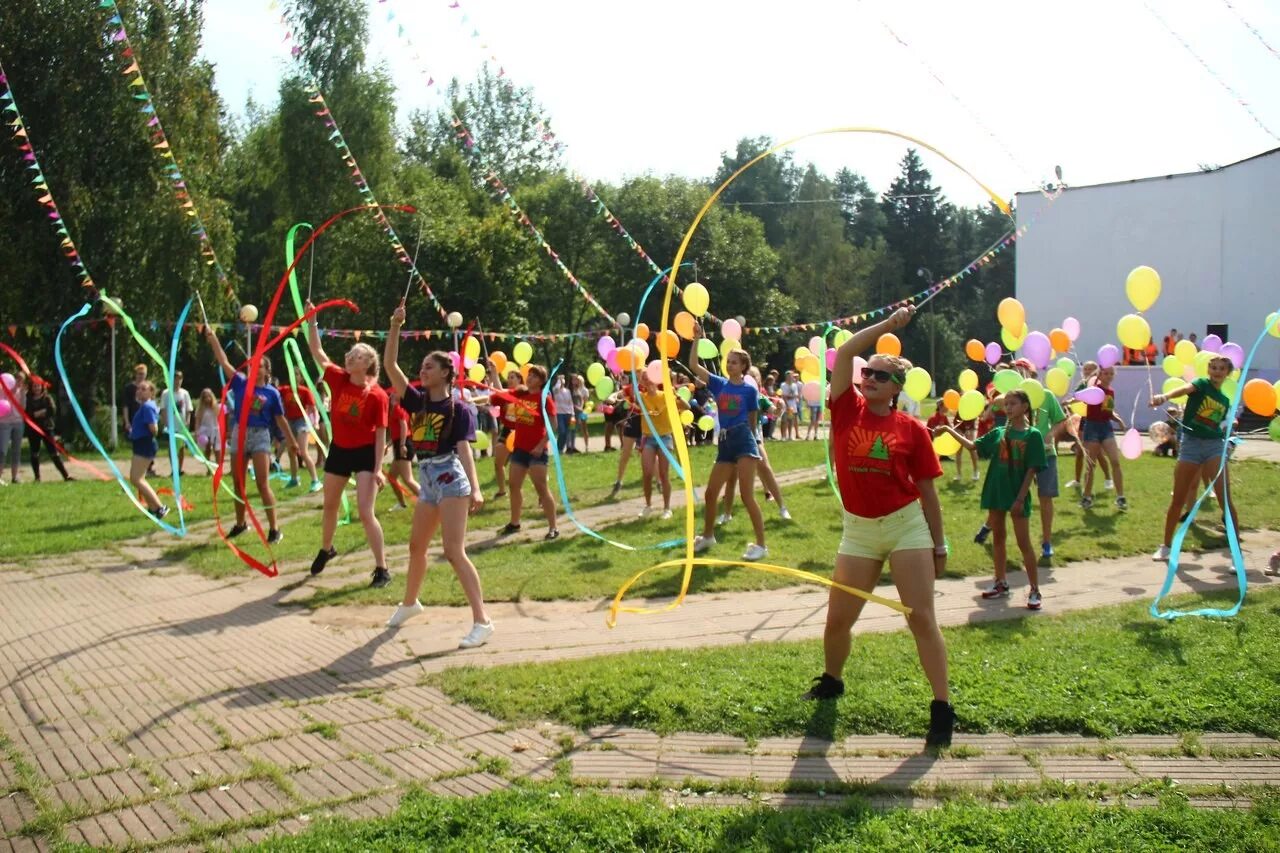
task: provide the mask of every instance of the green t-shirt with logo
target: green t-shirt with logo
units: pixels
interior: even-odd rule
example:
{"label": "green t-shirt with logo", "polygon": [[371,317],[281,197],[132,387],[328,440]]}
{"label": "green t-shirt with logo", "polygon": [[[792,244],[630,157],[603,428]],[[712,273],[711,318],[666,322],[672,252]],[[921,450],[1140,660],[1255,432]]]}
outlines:
{"label": "green t-shirt with logo", "polygon": [[1039,409],[1035,427],[1041,432],[1045,442],[1045,455],[1057,457],[1056,442],[1052,441],[1049,437],[1055,426],[1066,420],[1066,415],[1058,399],[1052,393],[1046,393]]}
{"label": "green t-shirt with logo", "polygon": [[1183,421],[1184,428],[1195,437],[1210,439],[1219,439],[1223,438],[1222,425],[1230,405],[1228,398],[1218,389],[1214,387],[1211,380],[1207,378],[1198,378],[1191,383],[1196,390],[1188,396],[1184,412]]}
{"label": "green t-shirt with logo", "polygon": [[[1004,511],[1010,511],[1029,469],[1042,469],[1046,465],[1043,435],[1034,427],[1015,431],[1004,426],[995,428],[974,442],[981,457],[991,459],[983,486],[980,508]],[[1032,489],[1029,488],[1023,504],[1023,514],[1030,515]]]}

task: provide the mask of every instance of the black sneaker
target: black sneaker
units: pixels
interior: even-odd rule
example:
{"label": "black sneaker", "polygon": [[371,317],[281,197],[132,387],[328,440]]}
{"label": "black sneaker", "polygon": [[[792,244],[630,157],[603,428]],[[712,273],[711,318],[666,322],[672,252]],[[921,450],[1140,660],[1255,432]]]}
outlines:
{"label": "black sneaker", "polygon": [[242,534],[247,531],[248,527],[247,523],[237,523],[228,531],[227,536],[228,539],[234,538]]}
{"label": "black sneaker", "polygon": [[517,523],[508,523],[498,533],[499,536],[504,536],[513,534],[521,530],[521,525]]}
{"label": "black sneaker", "polygon": [[153,512],[154,517],[158,520],[165,518],[170,512],[170,507],[163,504],[155,510]]}
{"label": "black sneaker", "polygon": [[801,699],[810,701],[815,700],[825,700],[839,698],[844,692],[844,682],[823,672],[822,675],[813,679],[814,684],[806,693],[802,694]]}
{"label": "black sneaker", "polygon": [[549,541],[553,541],[559,538],[559,532],[558,528],[553,528],[548,531],[544,536],[544,540]]}
{"label": "black sneaker", "polygon": [[323,571],[328,561],[337,556],[336,548],[331,546],[328,550],[323,549],[319,550],[311,565],[310,572],[311,576],[317,576]]}
{"label": "black sneaker", "polygon": [[282,531],[278,529],[270,529],[268,534],[267,541],[267,545],[275,545],[282,541],[283,537]]}
{"label": "black sneaker", "polygon": [[984,544],[991,532],[990,526],[983,524],[975,535],[973,540],[977,544]]}
{"label": "black sneaker", "polygon": [[950,747],[955,719],[955,714],[952,704],[939,700],[932,700],[930,707],[930,724],[926,739],[926,747],[935,748]]}
{"label": "black sneaker", "polygon": [[370,588],[377,589],[383,588],[389,585],[391,581],[391,576],[389,572],[386,568],[378,567],[373,571]]}
{"label": "black sneaker", "polygon": [[616,481],[613,485],[609,497],[611,498],[609,499],[616,498],[620,493],[623,485],[621,481]]}

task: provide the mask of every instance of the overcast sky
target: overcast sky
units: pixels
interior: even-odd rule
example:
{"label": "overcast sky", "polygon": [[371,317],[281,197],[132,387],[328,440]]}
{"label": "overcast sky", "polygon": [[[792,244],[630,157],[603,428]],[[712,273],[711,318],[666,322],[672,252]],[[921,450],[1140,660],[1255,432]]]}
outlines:
{"label": "overcast sky", "polygon": [[[386,65],[397,85],[402,121],[413,108],[434,106],[450,76],[467,81],[491,55],[515,84],[532,87],[566,148],[566,166],[592,179],[612,182],[646,173],[709,177],[739,137],[765,135],[781,140],[836,126],[877,126],[913,135],[942,150],[1006,198],[1035,186],[1061,164],[1067,184],[1079,185],[1195,170],[1200,163],[1225,164],[1280,146],[1219,83],[1230,85],[1273,133],[1280,134],[1280,58],[1267,47],[1280,49],[1280,3],[1257,0],[1080,0],[1071,4],[1000,0],[928,3],[924,0],[758,3],[654,0],[633,4],[580,0],[537,2],[496,0],[369,0],[372,56]],[[206,0],[205,56],[216,65],[218,87],[231,110],[241,112],[248,96],[270,105],[289,60],[283,31],[267,0]],[[798,161],[812,161],[829,174],[844,164],[859,170],[882,192],[894,175],[906,144],[883,137],[842,135],[801,142],[794,150]],[[977,204],[984,193],[944,162],[926,153],[925,161],[951,200]],[[1158,14],[1213,71],[1206,70],[1157,19]],[[421,59],[415,60],[404,39],[414,42]]]}

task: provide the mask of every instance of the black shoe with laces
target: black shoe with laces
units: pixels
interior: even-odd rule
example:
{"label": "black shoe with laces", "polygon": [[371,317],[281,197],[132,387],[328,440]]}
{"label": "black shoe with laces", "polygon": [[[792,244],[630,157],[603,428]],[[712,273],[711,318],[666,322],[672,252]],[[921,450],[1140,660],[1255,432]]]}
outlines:
{"label": "black shoe with laces", "polygon": [[268,534],[267,541],[268,545],[275,545],[282,541],[283,537],[282,531],[278,529],[270,529]]}
{"label": "black shoe with laces", "polygon": [[370,588],[377,589],[383,588],[389,585],[391,581],[391,576],[388,570],[382,567],[378,567],[373,571]]}
{"label": "black shoe with laces", "polygon": [[323,571],[328,561],[335,557],[337,554],[336,548],[332,547],[319,550],[311,565],[310,572],[311,576],[317,576]]}
{"label": "black shoe with laces", "polygon": [[813,679],[814,685],[800,697],[804,700],[825,700],[839,698],[844,692],[844,684],[842,680],[833,677],[825,673]]}
{"label": "black shoe with laces", "polygon": [[234,538],[242,534],[247,531],[248,525],[244,523],[237,523],[228,531],[227,536],[228,539]]}
{"label": "black shoe with laces", "polygon": [[951,746],[955,717],[953,706],[946,702],[939,700],[932,700],[930,707],[930,724],[926,739],[926,747],[933,748],[942,748]]}
{"label": "black shoe with laces", "polygon": [[983,524],[975,535],[973,540],[977,544],[984,544],[991,532],[990,526]]}

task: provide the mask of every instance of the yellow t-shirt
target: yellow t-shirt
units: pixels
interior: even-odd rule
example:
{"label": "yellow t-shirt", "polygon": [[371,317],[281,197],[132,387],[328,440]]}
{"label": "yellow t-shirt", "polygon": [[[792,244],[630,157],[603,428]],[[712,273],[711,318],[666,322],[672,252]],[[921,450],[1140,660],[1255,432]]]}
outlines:
{"label": "yellow t-shirt", "polygon": [[[673,433],[662,391],[656,391],[649,393],[641,393],[641,400],[659,436]],[[641,423],[642,435],[653,435],[648,420],[641,416]],[[682,401],[677,398],[678,408]]]}

